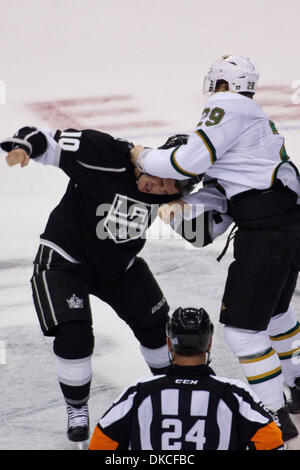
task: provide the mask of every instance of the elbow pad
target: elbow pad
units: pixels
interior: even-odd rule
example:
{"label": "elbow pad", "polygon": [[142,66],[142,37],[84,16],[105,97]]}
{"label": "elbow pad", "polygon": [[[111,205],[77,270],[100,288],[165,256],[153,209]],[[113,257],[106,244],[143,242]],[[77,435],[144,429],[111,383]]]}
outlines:
{"label": "elbow pad", "polygon": [[234,219],[226,214],[222,214],[216,211],[212,210],[211,211],[207,211],[192,219],[186,220],[182,217],[180,221],[173,221],[171,225],[174,231],[187,241],[197,248],[205,247],[213,242],[215,238],[216,238],[225,232],[232,223]]}
{"label": "elbow pad", "polygon": [[1,149],[5,151],[5,152],[9,152],[17,148],[20,148],[26,151],[30,157],[30,158],[34,159],[40,156],[46,152],[48,144],[46,136],[38,129],[34,127],[23,127],[15,133],[13,137],[5,139],[1,142]]}

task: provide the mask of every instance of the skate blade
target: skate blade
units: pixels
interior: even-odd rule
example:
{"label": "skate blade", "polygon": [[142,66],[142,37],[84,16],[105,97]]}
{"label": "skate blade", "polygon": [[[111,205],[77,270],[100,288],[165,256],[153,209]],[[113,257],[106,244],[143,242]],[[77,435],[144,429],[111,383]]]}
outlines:
{"label": "skate blade", "polygon": [[74,449],[79,450],[88,450],[89,442],[87,439],[86,441],[78,442],[73,442],[73,445]]}

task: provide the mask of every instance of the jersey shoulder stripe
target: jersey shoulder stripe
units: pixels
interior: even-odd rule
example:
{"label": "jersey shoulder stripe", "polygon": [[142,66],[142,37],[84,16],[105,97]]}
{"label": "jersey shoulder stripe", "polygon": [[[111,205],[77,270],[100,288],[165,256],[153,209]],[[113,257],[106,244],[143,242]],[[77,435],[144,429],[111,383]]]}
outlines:
{"label": "jersey shoulder stripe", "polygon": [[213,164],[217,159],[216,153],[216,149],[207,135],[202,129],[197,129],[195,132],[202,140],[208,151],[210,156],[211,163]]}
{"label": "jersey shoulder stripe", "polygon": [[84,167],[89,169],[94,170],[110,172],[125,172],[126,170],[126,168],[125,167],[115,168],[106,167],[91,165],[85,163],[79,160],[77,160],[78,163]]}
{"label": "jersey shoulder stripe", "polygon": [[187,176],[185,177],[197,176],[197,174],[196,173],[192,173],[187,171],[182,168],[181,168],[176,159],[176,154],[177,150],[182,146],[177,146],[173,151],[171,154],[170,159],[172,165],[175,170],[182,175]]}

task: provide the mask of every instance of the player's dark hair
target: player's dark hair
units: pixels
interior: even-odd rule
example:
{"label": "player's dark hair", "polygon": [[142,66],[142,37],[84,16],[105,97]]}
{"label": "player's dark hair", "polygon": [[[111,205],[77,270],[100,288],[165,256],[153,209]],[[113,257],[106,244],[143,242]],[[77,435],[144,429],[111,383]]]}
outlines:
{"label": "player's dark hair", "polygon": [[[217,80],[215,88],[215,91],[219,91],[218,90],[222,85],[226,85],[226,90],[229,90],[228,83],[227,81],[222,79],[223,80]],[[251,99],[252,99],[255,93],[253,92],[240,92],[238,93]]]}
{"label": "player's dark hair", "polygon": [[194,176],[190,178],[183,180],[176,180],[175,182],[175,186],[178,190],[180,195],[183,195],[190,194],[194,189],[201,181],[203,175],[197,175],[199,176]]}

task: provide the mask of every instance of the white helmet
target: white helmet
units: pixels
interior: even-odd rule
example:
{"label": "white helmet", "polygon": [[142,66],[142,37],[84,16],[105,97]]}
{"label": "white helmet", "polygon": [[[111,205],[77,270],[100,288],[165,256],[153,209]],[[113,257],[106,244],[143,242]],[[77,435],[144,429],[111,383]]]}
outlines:
{"label": "white helmet", "polygon": [[216,60],[211,66],[204,80],[203,89],[203,93],[206,95],[210,95],[215,92],[216,84],[218,80],[225,80],[228,84],[229,90],[237,92],[250,92],[254,93],[256,88],[256,83],[259,77],[259,70],[253,61],[248,57],[240,55],[236,55],[226,55]]}

